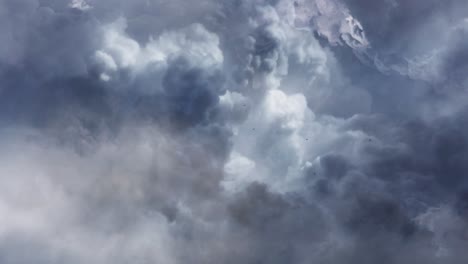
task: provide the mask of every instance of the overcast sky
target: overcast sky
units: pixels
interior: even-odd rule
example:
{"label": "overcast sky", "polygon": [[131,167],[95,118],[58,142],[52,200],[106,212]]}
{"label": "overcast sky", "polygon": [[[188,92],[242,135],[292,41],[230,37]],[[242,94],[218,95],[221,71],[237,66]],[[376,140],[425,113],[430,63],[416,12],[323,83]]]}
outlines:
{"label": "overcast sky", "polygon": [[466,264],[468,255],[468,0],[39,0],[0,0],[0,264],[383,264]]}

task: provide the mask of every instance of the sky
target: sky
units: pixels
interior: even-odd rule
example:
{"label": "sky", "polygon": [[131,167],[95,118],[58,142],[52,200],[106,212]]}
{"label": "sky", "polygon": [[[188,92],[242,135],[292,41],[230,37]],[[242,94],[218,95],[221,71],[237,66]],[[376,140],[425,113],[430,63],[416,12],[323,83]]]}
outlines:
{"label": "sky", "polygon": [[464,264],[468,258],[468,42],[468,2],[464,0],[66,0],[0,0],[0,264],[239,264]]}

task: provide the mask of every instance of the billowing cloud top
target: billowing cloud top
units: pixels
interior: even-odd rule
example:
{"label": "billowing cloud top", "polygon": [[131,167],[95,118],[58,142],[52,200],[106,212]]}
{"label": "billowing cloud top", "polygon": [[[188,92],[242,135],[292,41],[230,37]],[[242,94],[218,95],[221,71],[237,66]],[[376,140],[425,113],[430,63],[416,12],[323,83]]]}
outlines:
{"label": "billowing cloud top", "polygon": [[468,258],[468,81],[468,2],[464,0],[265,0],[214,1],[210,0],[0,0],[0,264],[46,264],[79,263],[100,264],[149,263],[172,264],[242,263],[405,264],[464,264]]}

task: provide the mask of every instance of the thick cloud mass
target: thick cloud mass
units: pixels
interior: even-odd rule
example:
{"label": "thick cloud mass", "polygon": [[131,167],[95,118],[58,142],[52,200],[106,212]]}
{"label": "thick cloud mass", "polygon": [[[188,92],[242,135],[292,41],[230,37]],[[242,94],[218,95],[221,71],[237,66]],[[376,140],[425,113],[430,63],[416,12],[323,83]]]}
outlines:
{"label": "thick cloud mass", "polygon": [[168,264],[244,263],[403,264],[465,264],[468,258],[468,82],[465,72],[468,68],[468,2],[460,0],[291,0],[192,1],[188,0],[0,0],[0,264],[88,263],[93,264],[155,263]]}

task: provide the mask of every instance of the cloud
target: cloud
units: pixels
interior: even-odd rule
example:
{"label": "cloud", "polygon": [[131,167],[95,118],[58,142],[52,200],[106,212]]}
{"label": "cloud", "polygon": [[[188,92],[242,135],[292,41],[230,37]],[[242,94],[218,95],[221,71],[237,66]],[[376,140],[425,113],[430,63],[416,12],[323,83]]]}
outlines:
{"label": "cloud", "polygon": [[92,8],[93,7],[86,2],[87,1],[81,0],[72,0],[70,4],[68,5],[72,8],[78,9],[84,11],[88,10]]}
{"label": "cloud", "polygon": [[466,258],[467,198],[466,161],[468,153],[464,72],[466,35],[465,2],[454,0],[443,6],[433,1],[298,0],[220,1],[102,1],[8,0],[0,2],[0,131],[0,255],[1,263],[310,263],[462,263]]}

